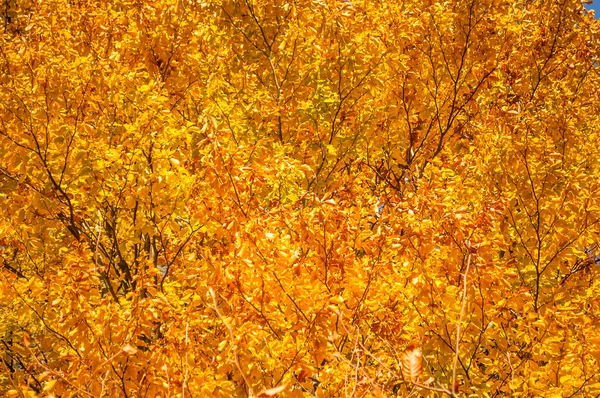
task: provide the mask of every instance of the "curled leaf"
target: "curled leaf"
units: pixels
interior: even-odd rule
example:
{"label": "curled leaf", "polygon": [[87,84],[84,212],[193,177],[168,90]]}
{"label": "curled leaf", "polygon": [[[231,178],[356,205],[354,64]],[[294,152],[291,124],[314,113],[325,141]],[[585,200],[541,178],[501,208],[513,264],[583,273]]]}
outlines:
{"label": "curled leaf", "polygon": [[132,355],[136,353],[137,351],[134,347],[128,344],[121,348],[123,349],[121,350],[127,354]]}
{"label": "curled leaf", "polygon": [[275,396],[279,393],[283,391],[287,388],[287,385],[283,385],[262,391],[257,394],[257,398],[263,398]]}

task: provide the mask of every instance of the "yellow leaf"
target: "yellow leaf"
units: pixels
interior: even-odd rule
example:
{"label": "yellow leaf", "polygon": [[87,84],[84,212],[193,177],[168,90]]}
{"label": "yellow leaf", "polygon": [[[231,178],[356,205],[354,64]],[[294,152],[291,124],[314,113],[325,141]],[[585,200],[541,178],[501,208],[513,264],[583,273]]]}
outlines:
{"label": "yellow leaf", "polygon": [[51,391],[54,387],[57,381],[57,379],[53,379],[48,381],[44,384],[43,391],[46,392]]}
{"label": "yellow leaf", "polygon": [[562,384],[572,379],[572,376],[570,375],[565,375],[560,377],[559,382]]}

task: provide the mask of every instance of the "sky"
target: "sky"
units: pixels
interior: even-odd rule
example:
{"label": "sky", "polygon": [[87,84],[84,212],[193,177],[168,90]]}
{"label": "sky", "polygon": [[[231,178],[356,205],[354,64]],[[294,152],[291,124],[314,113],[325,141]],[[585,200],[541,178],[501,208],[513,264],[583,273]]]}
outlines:
{"label": "sky", "polygon": [[598,18],[600,17],[600,0],[594,0],[593,4],[586,5],[586,8],[591,10],[595,10],[595,17]]}

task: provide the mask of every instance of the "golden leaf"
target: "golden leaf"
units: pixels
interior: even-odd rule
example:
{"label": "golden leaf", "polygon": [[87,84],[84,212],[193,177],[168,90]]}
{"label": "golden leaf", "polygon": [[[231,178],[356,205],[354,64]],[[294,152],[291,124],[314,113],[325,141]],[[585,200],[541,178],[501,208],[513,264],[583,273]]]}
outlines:
{"label": "golden leaf", "polygon": [[[84,392],[117,397],[140,390],[148,397],[236,396],[243,390],[259,396],[396,396],[402,393],[386,372],[374,369],[398,356],[403,382],[431,395],[442,388],[479,397],[499,392],[518,396],[600,394],[600,376],[584,370],[600,359],[599,317],[600,145],[598,20],[578,1],[470,1],[361,1],[100,1],[5,1],[0,62],[0,341],[0,358],[17,360],[0,365],[0,391],[21,397],[40,395],[72,396]],[[466,379],[448,348],[457,353],[477,353]],[[425,353],[418,335],[432,337]],[[423,370],[426,357],[435,373]],[[442,330],[447,346],[434,336]]]}
{"label": "golden leaf", "polygon": [[43,388],[43,391],[46,392],[51,391],[54,387],[57,381],[58,380],[54,379],[52,380],[48,380],[50,381],[46,382]]}

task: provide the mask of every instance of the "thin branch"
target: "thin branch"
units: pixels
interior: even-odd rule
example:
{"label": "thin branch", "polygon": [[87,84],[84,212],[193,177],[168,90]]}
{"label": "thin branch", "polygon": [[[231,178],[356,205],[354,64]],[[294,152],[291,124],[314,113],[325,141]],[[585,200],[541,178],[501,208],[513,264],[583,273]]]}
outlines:
{"label": "thin branch", "polygon": [[[466,308],[468,296],[467,281],[468,273],[470,268],[471,260],[471,254],[470,250],[467,259],[467,264],[465,269],[462,275],[463,277],[463,291],[461,309],[458,322],[456,328],[455,353],[452,372],[452,396],[455,396],[456,375],[459,359],[460,342],[460,338],[461,326]],[[471,248],[470,243],[467,242],[467,247],[469,251]]]}
{"label": "thin branch", "polygon": [[223,323],[227,330],[229,335],[230,342],[234,356],[234,362],[239,372],[242,377],[248,391],[248,396],[252,396],[252,389],[250,384],[247,378],[240,365],[239,361],[239,357],[236,344],[234,338],[233,331],[231,327],[227,322],[223,316],[219,311],[216,299],[215,294],[212,288],[210,288],[209,292],[212,298],[214,307],[213,309],[217,315]]}

